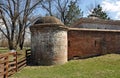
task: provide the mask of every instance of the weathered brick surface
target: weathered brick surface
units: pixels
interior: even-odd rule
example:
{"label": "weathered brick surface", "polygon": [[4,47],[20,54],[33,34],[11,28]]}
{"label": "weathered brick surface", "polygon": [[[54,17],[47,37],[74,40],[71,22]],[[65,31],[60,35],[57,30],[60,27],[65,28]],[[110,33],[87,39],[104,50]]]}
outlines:
{"label": "weathered brick surface", "polygon": [[79,56],[81,58],[83,58],[93,56],[104,54],[111,53],[119,52],[120,50],[120,32],[104,31],[95,31],[89,30],[91,31],[81,30],[70,30],[68,33],[68,55],[69,59],[74,58],[72,57]]}

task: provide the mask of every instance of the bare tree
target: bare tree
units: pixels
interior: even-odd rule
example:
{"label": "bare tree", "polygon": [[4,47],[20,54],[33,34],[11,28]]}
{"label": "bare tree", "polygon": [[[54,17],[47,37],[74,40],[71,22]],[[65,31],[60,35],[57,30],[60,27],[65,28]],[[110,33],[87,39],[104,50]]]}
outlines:
{"label": "bare tree", "polygon": [[43,0],[4,0],[0,2],[0,10],[1,18],[5,26],[4,29],[0,28],[0,31],[4,34],[8,41],[9,47],[9,49],[16,49],[19,44],[20,49],[24,48],[23,47],[25,35],[26,28],[30,26],[31,25],[31,21],[30,23],[29,19],[31,16],[33,12],[41,2]]}
{"label": "bare tree", "polygon": [[47,11],[50,16],[51,16],[55,15],[53,13],[53,9],[54,5],[52,4],[54,4],[54,0],[43,0],[41,3],[41,7]]}
{"label": "bare tree", "polygon": [[[61,19],[61,22],[62,20],[65,24],[65,20],[66,18],[65,17],[67,13],[66,14],[68,7],[68,3],[69,5],[70,0],[43,0],[41,3],[41,7],[47,11],[48,13],[48,15],[53,16],[55,16]],[[54,10],[53,11],[53,9],[54,9]]]}
{"label": "bare tree", "polygon": [[57,0],[56,3],[57,4],[56,7],[58,11],[58,14],[56,15],[60,15],[57,17],[61,19],[61,22],[62,20],[65,25],[66,23],[66,17],[68,6],[70,0],[64,0],[66,1],[61,0]]}
{"label": "bare tree", "polygon": [[[56,16],[58,18],[66,25],[68,24],[67,19],[68,21],[68,16],[67,18],[68,14],[67,16],[69,8],[70,7],[68,7],[71,1],[74,1],[72,0],[44,0],[41,4],[43,9],[45,9],[48,13],[50,16]],[[75,3],[79,2],[81,0],[74,0]]]}

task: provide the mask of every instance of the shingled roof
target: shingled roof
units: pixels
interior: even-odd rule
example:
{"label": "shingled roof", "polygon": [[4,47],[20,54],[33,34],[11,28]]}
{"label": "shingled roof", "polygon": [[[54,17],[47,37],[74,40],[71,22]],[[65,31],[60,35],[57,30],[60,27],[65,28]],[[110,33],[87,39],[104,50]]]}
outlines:
{"label": "shingled roof", "polygon": [[106,20],[93,18],[80,18],[77,22],[72,25],[71,27],[77,27],[78,25],[87,23],[92,24],[99,24],[112,25],[120,25],[120,20]]}

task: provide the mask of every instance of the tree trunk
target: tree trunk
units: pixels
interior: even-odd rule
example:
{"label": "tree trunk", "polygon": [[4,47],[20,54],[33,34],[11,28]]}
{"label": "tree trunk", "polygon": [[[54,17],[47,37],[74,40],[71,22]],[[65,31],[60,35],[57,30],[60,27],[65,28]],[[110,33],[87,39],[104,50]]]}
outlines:
{"label": "tree trunk", "polygon": [[23,50],[24,41],[25,39],[24,40],[25,36],[25,29],[23,33],[24,34],[20,34],[22,35],[20,41],[19,46],[21,51],[22,50]]}
{"label": "tree trunk", "polygon": [[9,46],[9,50],[11,50],[15,49],[13,42],[14,41],[9,40],[8,42]]}
{"label": "tree trunk", "polygon": [[23,44],[21,44],[19,46],[21,51],[22,49],[23,51]]}

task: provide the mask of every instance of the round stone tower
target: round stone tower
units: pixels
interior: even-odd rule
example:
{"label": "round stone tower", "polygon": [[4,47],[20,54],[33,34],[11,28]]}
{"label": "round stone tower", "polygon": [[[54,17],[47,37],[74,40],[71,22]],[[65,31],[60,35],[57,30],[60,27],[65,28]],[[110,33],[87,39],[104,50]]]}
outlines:
{"label": "round stone tower", "polygon": [[66,61],[67,63],[67,51],[68,47],[67,43],[68,45],[67,41],[68,43],[67,36],[67,27],[65,27],[63,23],[61,21],[54,17],[48,16],[45,17],[43,17],[36,21],[34,25],[30,27],[31,33],[31,46],[32,58],[32,62],[37,65],[49,65],[64,64]]}

